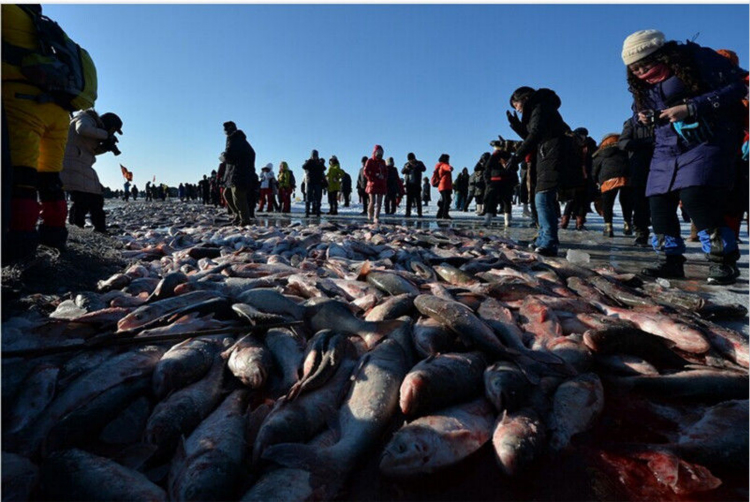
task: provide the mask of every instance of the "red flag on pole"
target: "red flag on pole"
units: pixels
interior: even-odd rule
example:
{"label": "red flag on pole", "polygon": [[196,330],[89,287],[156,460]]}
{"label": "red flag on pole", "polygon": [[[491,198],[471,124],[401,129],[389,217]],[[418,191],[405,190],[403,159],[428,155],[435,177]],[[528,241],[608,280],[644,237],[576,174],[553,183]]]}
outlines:
{"label": "red flag on pole", "polygon": [[133,175],[134,174],[127,169],[127,168],[122,165],[120,165],[122,174],[127,181],[132,181]]}

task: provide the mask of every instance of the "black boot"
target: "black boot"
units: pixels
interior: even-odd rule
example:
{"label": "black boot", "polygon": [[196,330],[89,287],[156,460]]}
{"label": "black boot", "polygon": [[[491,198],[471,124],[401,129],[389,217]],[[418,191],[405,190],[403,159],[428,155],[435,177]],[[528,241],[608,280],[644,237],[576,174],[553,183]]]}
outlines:
{"label": "black boot", "polygon": [[39,235],[37,231],[30,232],[10,231],[3,237],[2,248],[2,264],[4,265],[19,260],[32,258],[35,256],[39,242]]}
{"label": "black boot", "polygon": [[729,285],[735,283],[740,274],[740,272],[736,265],[739,255],[739,251],[735,250],[727,255],[723,256],[719,262],[716,257],[710,254],[708,256],[709,260],[714,262],[710,267],[707,279],[707,284],[724,285]]}
{"label": "black boot", "polygon": [[633,242],[634,245],[642,247],[649,247],[649,234],[648,230],[636,229],[636,237]]}
{"label": "black boot", "polygon": [[683,255],[667,255],[664,261],[657,266],[642,269],[642,274],[646,276],[656,278],[678,279],[685,278],[683,266],[686,260]]}

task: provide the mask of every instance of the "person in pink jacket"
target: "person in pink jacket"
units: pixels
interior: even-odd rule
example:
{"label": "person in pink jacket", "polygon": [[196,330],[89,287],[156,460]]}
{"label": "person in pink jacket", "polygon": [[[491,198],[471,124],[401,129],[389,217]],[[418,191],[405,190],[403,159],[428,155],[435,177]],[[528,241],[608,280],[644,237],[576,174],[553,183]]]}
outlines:
{"label": "person in pink jacket", "polygon": [[367,182],[365,190],[369,196],[368,217],[368,221],[378,224],[382,205],[383,197],[387,192],[387,168],[383,156],[384,152],[382,146],[375,145],[372,156],[367,161],[364,168],[364,175]]}

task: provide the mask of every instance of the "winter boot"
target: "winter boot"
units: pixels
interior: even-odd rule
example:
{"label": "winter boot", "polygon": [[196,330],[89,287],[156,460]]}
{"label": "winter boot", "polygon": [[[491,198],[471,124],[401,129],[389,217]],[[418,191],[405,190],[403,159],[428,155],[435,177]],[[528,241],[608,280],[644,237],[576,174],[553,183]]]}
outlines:
{"label": "winter boot", "polygon": [[562,229],[567,229],[570,221],[570,215],[567,215],[563,214],[562,218],[561,216],[560,227]]}
{"label": "winter boot", "polygon": [[66,250],[66,245],[68,234],[67,228],[62,227],[55,227],[44,225],[39,225],[39,243],[51,247],[55,248],[62,252]]}
{"label": "winter boot", "polygon": [[664,261],[657,266],[642,269],[642,274],[646,276],[656,278],[681,279],[685,277],[683,266],[686,260],[683,255],[667,255]]}
{"label": "winter boot", "polygon": [[490,213],[486,213],[485,216],[484,221],[484,225],[486,226],[490,226],[491,224],[492,218],[492,214]]}
{"label": "winter boot", "polygon": [[584,225],[584,217],[580,216],[576,216],[576,230],[581,231],[586,229]]}
{"label": "winter boot", "polygon": [[708,284],[727,285],[735,283],[740,274],[739,270],[736,265],[740,255],[739,250],[736,249],[725,254],[719,254],[724,252],[724,248],[721,236],[719,231],[714,230],[711,234],[710,252],[706,254],[707,259],[712,262],[707,279]]}
{"label": "winter boot", "polygon": [[623,233],[624,235],[629,236],[633,235],[633,232],[632,227],[630,223],[626,221],[624,224]]}
{"label": "winter boot", "polygon": [[528,203],[524,203],[523,206],[523,216],[531,216],[531,213],[529,209]]}
{"label": "winter boot", "polygon": [[510,213],[504,213],[504,223],[506,228],[509,227],[510,227],[512,216],[512,214]]}
{"label": "winter boot", "polygon": [[633,242],[634,245],[641,247],[649,247],[649,234],[648,230],[636,229],[636,237]]}
{"label": "winter boot", "polygon": [[603,236],[608,237],[614,237],[613,228],[613,227],[612,223],[605,223],[605,228],[603,232]]}

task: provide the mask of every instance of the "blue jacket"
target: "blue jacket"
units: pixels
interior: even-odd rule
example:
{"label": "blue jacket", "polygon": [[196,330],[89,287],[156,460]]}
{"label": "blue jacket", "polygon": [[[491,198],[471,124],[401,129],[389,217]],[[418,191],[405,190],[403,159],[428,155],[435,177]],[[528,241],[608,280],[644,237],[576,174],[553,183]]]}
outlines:
{"label": "blue jacket", "polygon": [[[690,101],[695,105],[698,117],[707,121],[714,133],[709,140],[696,144],[685,144],[670,123],[661,121],[655,125],[655,146],[646,189],[646,196],[658,195],[693,186],[731,187],[733,183],[732,160],[738,151],[741,135],[741,123],[737,118],[740,101],[747,93],[747,88],[742,81],[745,71],[733,65],[730,61],[713,50],[688,42],[683,48],[690,53],[703,81],[710,90],[704,94],[695,95],[688,91],[680,80],[674,75],[650,88],[647,94],[647,107],[658,111]],[[634,122],[638,119],[634,103]]]}

